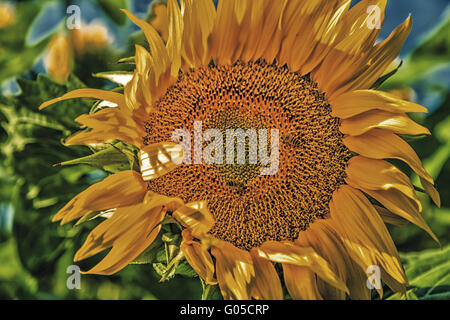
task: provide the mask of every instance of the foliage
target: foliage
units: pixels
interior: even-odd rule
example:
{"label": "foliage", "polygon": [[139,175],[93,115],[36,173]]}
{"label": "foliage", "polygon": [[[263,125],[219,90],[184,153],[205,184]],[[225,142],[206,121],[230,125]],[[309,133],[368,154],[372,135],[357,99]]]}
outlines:
{"label": "foliage", "polygon": [[[30,46],[24,41],[41,9],[40,1],[18,3],[16,9],[20,21],[5,29],[0,29],[0,83],[15,77],[21,93],[14,96],[0,96],[0,299],[200,299],[203,290],[193,271],[179,255],[180,240],[178,226],[170,220],[164,222],[163,230],[155,242],[129,266],[114,276],[82,276],[82,290],[68,290],[66,286],[67,268],[89,232],[102,218],[96,213],[80,222],[76,227],[67,226],[61,227],[51,222],[52,216],[73,196],[111,172],[115,172],[136,166],[135,150],[122,143],[114,143],[94,154],[86,147],[64,147],[62,141],[80,128],[74,119],[92,108],[93,101],[88,99],[65,101],[38,113],[37,108],[43,101],[60,96],[68,91],[81,87],[111,88],[112,84],[104,79],[91,76],[95,73],[130,69],[129,59],[113,64],[121,58],[133,56],[135,43],[145,44],[142,32],[134,33],[123,50],[109,48],[77,57],[73,74],[65,84],[57,84],[44,75],[38,75],[32,70],[46,48],[51,35]],[[429,115],[420,115],[415,119],[432,130],[434,136],[409,141],[424,161],[425,166],[436,180],[442,199],[442,208],[434,207],[427,197],[420,194],[425,218],[444,246],[442,250],[420,229],[409,224],[403,227],[390,227],[391,234],[399,248],[410,283],[407,296],[393,295],[386,289],[385,299],[450,299],[450,293],[450,182],[450,97],[449,84],[434,81],[433,74],[448,67],[450,50],[449,33],[450,19],[446,19],[406,57],[401,67],[378,83],[383,90],[414,88],[420,97],[438,94],[440,102]],[[127,29],[127,21],[117,9],[129,6],[126,0],[108,1],[96,0],[99,6],[114,24]],[[79,264],[83,270],[89,269],[100,257],[95,257]],[[405,165],[404,171],[414,176],[415,185],[420,185],[417,179]]]}

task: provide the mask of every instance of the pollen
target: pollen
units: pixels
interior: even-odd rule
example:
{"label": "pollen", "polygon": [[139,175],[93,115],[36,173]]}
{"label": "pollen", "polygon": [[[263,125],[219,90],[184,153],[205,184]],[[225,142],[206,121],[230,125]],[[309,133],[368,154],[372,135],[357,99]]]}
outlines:
{"label": "pollen", "polygon": [[[224,133],[227,129],[256,129],[279,130],[279,168],[275,175],[260,175],[261,163],[227,164],[183,164],[173,171],[148,183],[149,190],[169,196],[178,197],[187,202],[206,200],[216,222],[210,233],[217,238],[230,242],[242,249],[249,250],[269,240],[280,241],[297,239],[301,231],[306,230],[313,221],[326,218],[329,214],[329,205],[333,192],[344,183],[346,165],[352,154],[342,143],[343,136],[339,130],[340,120],[331,115],[331,108],[324,94],[309,76],[290,72],[287,67],[259,60],[255,62],[237,62],[231,65],[219,65],[211,64],[180,74],[179,79],[156,104],[156,110],[146,122],[144,144],[171,141],[173,130],[186,129],[194,136],[194,122],[201,120],[205,129],[216,129]],[[247,143],[246,150],[251,149]]]}

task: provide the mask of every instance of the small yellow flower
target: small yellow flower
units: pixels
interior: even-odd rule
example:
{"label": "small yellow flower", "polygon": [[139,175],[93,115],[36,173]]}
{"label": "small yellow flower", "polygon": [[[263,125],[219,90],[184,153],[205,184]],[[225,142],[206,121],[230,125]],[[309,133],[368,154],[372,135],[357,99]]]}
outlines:
{"label": "small yellow flower", "polygon": [[62,34],[56,34],[52,39],[49,44],[47,52],[44,58],[44,63],[46,70],[49,74],[54,80],[62,83],[66,81],[72,70],[73,61],[72,46],[69,39],[66,35]]}
{"label": "small yellow flower", "polygon": [[7,3],[0,3],[0,28],[4,28],[7,27],[13,22],[14,18],[14,8],[10,5]]}
{"label": "small yellow flower", "polygon": [[106,26],[100,22],[93,22],[86,25],[83,24],[80,29],[75,29],[71,30],[71,38],[74,49],[77,56],[80,56],[84,54],[88,51],[95,51],[103,49],[112,43],[112,39],[108,32],[108,30]]}
{"label": "small yellow flower", "polygon": [[[381,269],[381,278],[393,291],[404,292],[407,281],[398,253],[385,224],[409,221],[424,229],[437,241],[421,214],[422,206],[408,177],[386,159],[397,159],[406,163],[419,175],[423,187],[439,207],[440,199],[432,178],[425,170],[417,154],[399,135],[430,134],[429,130],[412,121],[408,113],[427,112],[424,107],[371,88],[386,71],[397,56],[413,25],[409,16],[386,40],[375,44],[381,30],[368,27],[367,7],[377,5],[383,13],[387,0],[364,0],[350,8],[350,0],[284,1],[262,0],[219,0],[217,9],[212,0],[180,0],[169,0],[167,5],[168,37],[165,42],[152,25],[124,11],[144,32],[151,51],[136,45],[136,71],[122,93],[90,89],[77,90],[43,104],[41,108],[66,99],[89,97],[107,101],[115,106],[78,117],[77,122],[92,130],[75,134],[65,142],[69,145],[88,145],[120,140],[138,147],[141,157],[141,172],[131,170],[113,174],[79,194],[57,213],[54,219],[64,224],[93,212],[116,209],[112,216],[98,225],[90,234],[75,258],[80,261],[112,247],[103,260],[87,273],[110,275],[121,270],[142,253],[157,237],[166,216],[176,220],[185,228],[182,234],[181,253],[207,284],[218,284],[224,299],[282,299],[284,295],[276,264],[280,265],[285,285],[291,297],[297,299],[370,299],[366,270],[373,265]],[[280,130],[279,172],[271,177],[258,174],[258,165],[176,164],[181,152],[170,142],[173,131],[184,127],[192,133],[195,120],[202,120],[206,127],[224,130],[231,128],[276,128]]]}

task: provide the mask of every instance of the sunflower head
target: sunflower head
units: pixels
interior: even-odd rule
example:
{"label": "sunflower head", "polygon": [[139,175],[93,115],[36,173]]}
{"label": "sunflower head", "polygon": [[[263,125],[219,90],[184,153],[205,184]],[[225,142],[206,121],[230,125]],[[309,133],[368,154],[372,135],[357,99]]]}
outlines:
{"label": "sunflower head", "polygon": [[106,101],[107,108],[79,117],[77,121],[90,129],[71,136],[65,144],[97,145],[118,140],[134,147],[139,158],[139,169],[117,172],[79,194],[57,213],[55,220],[64,223],[112,208],[113,214],[93,230],[75,258],[81,260],[111,248],[106,257],[87,273],[112,274],[127,266],[158,238],[162,225],[174,223],[183,229],[179,251],[170,267],[185,259],[208,285],[219,285],[225,299],[283,299],[282,282],[291,297],[297,299],[369,299],[371,294],[366,284],[368,267],[378,266],[383,281],[394,291],[404,292],[407,281],[396,249],[384,223],[410,221],[435,237],[421,215],[422,207],[410,178],[387,160],[396,159],[407,163],[420,178],[423,188],[438,206],[440,200],[432,179],[413,150],[400,136],[431,134],[428,130],[412,121],[407,113],[427,112],[426,108],[375,88],[378,79],[388,72],[411,28],[410,16],[383,41],[376,43],[387,0],[364,0],[350,8],[350,0],[319,1],[223,0],[216,5],[209,0],[168,0],[167,5],[159,5],[157,15],[166,17],[167,25],[157,31],[154,23],[148,23],[125,11],[129,18],[143,30],[149,47],[136,46],[135,69],[130,81],[114,92],[91,89],[77,90],[43,104],[41,108],[65,99],[88,97]]}

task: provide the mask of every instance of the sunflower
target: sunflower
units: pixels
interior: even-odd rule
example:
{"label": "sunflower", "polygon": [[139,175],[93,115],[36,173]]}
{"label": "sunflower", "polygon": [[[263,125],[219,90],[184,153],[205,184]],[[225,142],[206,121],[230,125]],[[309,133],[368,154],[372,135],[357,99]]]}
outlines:
{"label": "sunflower", "polygon": [[7,3],[0,3],[0,29],[5,28],[11,25],[14,21],[15,13],[15,11],[14,7]]}
{"label": "sunflower", "polygon": [[[374,17],[383,23],[386,0],[364,0],[350,8],[350,0],[284,1],[222,0],[215,6],[212,0],[180,0],[169,0],[167,4],[168,38],[165,42],[151,25],[124,10],[127,15],[145,34],[149,47],[136,46],[134,75],[124,88],[123,93],[91,89],[76,90],[41,105],[41,109],[62,100],[85,97],[107,101],[110,106],[94,113],[80,116],[76,121],[91,130],[77,133],[66,140],[66,145],[98,145],[118,139],[139,149],[140,170],[123,171],[110,176],[79,194],[57,213],[54,220],[63,224],[96,212],[114,209],[112,216],[101,223],[92,231],[74,259],[79,261],[110,249],[104,259],[86,273],[110,275],[124,268],[149,247],[167,221],[176,221],[183,227],[181,254],[207,285],[218,284],[224,299],[282,299],[284,295],[280,275],[291,298],[299,299],[370,299],[366,269],[378,265],[382,281],[396,292],[404,292],[407,281],[398,253],[384,223],[401,224],[407,220],[425,230],[437,241],[421,214],[422,208],[413,184],[405,174],[385,159],[396,159],[406,163],[418,174],[424,189],[438,206],[440,201],[432,179],[413,150],[400,135],[429,135],[430,131],[411,120],[407,113],[427,112],[426,108],[377,90],[374,86],[398,55],[412,25],[410,16],[384,41],[376,43],[380,29],[372,26]],[[182,164],[179,159],[187,155],[170,138],[175,129],[184,128],[195,134],[193,124],[201,120],[205,128],[226,129],[279,128],[279,171],[272,175],[259,175],[260,164]]]}

